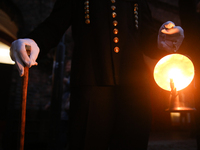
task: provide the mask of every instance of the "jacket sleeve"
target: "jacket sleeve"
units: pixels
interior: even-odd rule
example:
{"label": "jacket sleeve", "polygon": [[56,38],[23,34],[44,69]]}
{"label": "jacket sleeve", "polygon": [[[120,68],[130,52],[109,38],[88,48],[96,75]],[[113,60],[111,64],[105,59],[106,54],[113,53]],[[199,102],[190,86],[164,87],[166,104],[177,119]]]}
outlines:
{"label": "jacket sleeve", "polygon": [[145,55],[153,59],[159,59],[168,54],[169,53],[163,50],[158,49],[157,42],[157,38],[159,29],[156,29],[154,25],[154,24],[148,4],[146,1],[147,0],[143,0],[142,2],[141,0],[143,6],[141,11],[142,16],[140,17],[142,18],[141,23],[142,21],[141,28],[141,37],[140,41],[142,46],[141,48],[144,54]]}
{"label": "jacket sleeve", "polygon": [[27,37],[33,39],[38,45],[40,49],[40,56],[42,56],[46,54],[50,49],[56,46],[62,37],[64,33],[71,24],[72,20],[72,1],[74,0],[57,0],[50,15],[40,24],[30,33],[25,37]]}

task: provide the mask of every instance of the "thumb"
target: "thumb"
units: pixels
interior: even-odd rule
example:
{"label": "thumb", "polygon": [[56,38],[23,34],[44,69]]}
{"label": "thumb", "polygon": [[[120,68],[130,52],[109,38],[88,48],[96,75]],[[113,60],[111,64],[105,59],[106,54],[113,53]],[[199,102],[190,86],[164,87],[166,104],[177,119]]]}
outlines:
{"label": "thumb", "polygon": [[30,39],[30,44],[31,48],[30,57],[29,67],[33,66],[34,65],[38,65],[38,63],[36,61],[37,58],[40,50],[39,49],[39,48],[35,42],[34,40]]}

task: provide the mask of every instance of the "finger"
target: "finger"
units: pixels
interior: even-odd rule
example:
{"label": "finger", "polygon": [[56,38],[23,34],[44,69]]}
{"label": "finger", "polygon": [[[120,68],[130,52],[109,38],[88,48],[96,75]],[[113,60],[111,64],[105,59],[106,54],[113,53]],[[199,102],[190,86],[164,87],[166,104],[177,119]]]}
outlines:
{"label": "finger", "polygon": [[11,44],[10,51],[10,56],[13,61],[15,61],[15,59],[16,51],[15,51],[13,46],[15,42],[15,41]]}
{"label": "finger", "polygon": [[179,33],[181,31],[179,29],[175,27],[176,28],[166,29],[162,29],[161,31],[162,33],[170,35]]}
{"label": "finger", "polygon": [[38,56],[39,50],[38,48],[33,46],[32,50],[33,48],[34,50],[35,51],[31,51],[30,58],[30,66],[39,64],[36,62],[36,60]]}
{"label": "finger", "polygon": [[169,21],[167,22],[166,23],[164,26],[166,29],[170,29],[176,26],[175,25],[173,22]]}
{"label": "finger", "polygon": [[21,43],[16,47],[20,48],[15,51],[19,50],[17,51],[20,51],[18,53],[21,59],[22,60],[23,60],[26,66],[29,66],[30,62],[30,59],[28,55],[26,50],[25,45],[31,45],[29,43],[23,42]]}
{"label": "finger", "polygon": [[24,64],[20,58],[19,57],[15,57],[15,64],[20,76],[23,76],[24,74]]}
{"label": "finger", "polygon": [[39,48],[37,44],[35,43],[36,42],[31,39],[30,40],[31,47],[30,60],[30,67],[33,65],[38,65],[38,63],[36,61],[37,58],[39,53]]}
{"label": "finger", "polygon": [[160,31],[163,29],[169,29],[175,26],[175,25],[172,21],[168,21],[164,23],[163,23],[161,27],[160,26]]}
{"label": "finger", "polygon": [[29,67],[36,65],[38,65],[38,63],[34,60],[36,59],[30,59],[30,62]]}

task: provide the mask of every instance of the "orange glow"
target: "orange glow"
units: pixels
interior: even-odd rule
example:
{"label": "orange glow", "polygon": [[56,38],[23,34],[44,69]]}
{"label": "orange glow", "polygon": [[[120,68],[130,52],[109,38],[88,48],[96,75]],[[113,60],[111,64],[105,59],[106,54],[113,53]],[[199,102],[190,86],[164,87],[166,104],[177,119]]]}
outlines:
{"label": "orange glow", "polygon": [[154,69],[154,77],[155,81],[158,85],[160,87],[165,90],[170,91],[171,91],[170,84],[170,79],[172,79],[176,88],[177,91],[181,90],[188,86],[192,81],[194,77],[194,66],[191,60],[187,57],[183,55],[179,54],[171,54],[169,55],[168,55],[159,60]]}

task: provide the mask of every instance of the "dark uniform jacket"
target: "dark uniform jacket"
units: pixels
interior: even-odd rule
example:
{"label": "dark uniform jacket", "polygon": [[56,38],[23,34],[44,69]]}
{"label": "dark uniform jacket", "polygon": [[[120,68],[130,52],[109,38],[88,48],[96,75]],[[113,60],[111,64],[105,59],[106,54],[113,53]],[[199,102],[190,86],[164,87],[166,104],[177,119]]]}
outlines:
{"label": "dark uniform jacket", "polygon": [[117,85],[140,85],[145,80],[144,76],[148,71],[143,59],[143,54],[155,58],[160,58],[161,51],[157,50],[156,46],[156,40],[157,32],[155,37],[151,37],[153,34],[151,14],[147,4],[145,0],[69,0],[57,0],[53,10],[49,17],[32,32],[27,36],[33,39],[37,43],[41,50],[40,55],[47,53],[50,48],[55,47],[69,26],[72,25],[72,32],[75,45],[73,52],[71,76],[71,82],[73,86],[88,85],[108,86]]}

